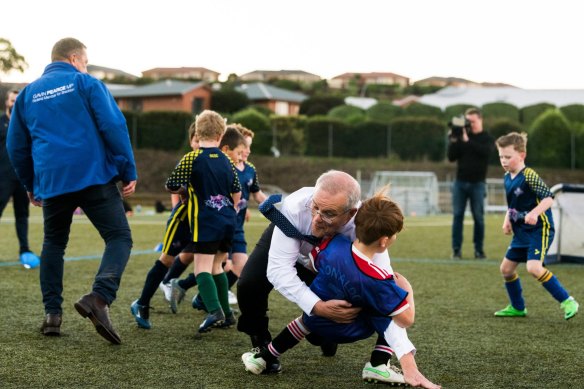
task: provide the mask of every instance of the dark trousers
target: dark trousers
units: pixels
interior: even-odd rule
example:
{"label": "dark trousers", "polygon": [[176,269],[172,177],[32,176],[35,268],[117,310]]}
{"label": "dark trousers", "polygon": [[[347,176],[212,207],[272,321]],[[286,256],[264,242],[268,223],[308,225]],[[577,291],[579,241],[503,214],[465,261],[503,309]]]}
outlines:
{"label": "dark trousers", "polygon": [[29,251],[28,236],[29,199],[24,187],[17,179],[12,179],[8,180],[0,180],[0,219],[9,200],[12,197],[15,220],[15,225],[21,253]]}
{"label": "dark trousers", "polygon": [[40,274],[41,289],[46,313],[61,313],[65,248],[68,242],[73,213],[77,207],[81,207],[94,226],[99,232],[105,243],[105,248],[100,265],[93,284],[93,292],[97,294],[109,305],[115,300],[123,272],[128,261],[132,245],[131,231],[123,208],[122,199],[114,182],[107,184],[92,186],[77,192],[70,193],[43,200],[44,230],[44,241],[41,255]]}
{"label": "dark trousers", "polygon": [[[267,280],[267,274],[268,256],[274,227],[271,223],[263,233],[249,257],[241,273],[237,286],[237,293],[238,303],[241,314],[238,320],[238,330],[252,336],[257,336],[271,339],[270,333],[268,328],[269,322],[269,318],[267,315],[269,293],[273,290],[273,285]],[[308,285],[314,280],[315,274],[297,263],[296,267],[299,278]]]}

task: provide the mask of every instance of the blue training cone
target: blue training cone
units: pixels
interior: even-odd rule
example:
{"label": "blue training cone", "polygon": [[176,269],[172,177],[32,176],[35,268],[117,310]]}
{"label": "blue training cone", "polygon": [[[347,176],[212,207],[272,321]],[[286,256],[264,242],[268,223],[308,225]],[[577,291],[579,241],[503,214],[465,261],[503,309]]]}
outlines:
{"label": "blue training cone", "polygon": [[154,251],[159,252],[161,252],[163,247],[163,243],[161,243],[157,244],[154,248]]}
{"label": "blue training cone", "polygon": [[39,266],[40,264],[40,259],[38,256],[31,252],[25,252],[20,255],[20,261],[24,268],[29,269],[33,269]]}

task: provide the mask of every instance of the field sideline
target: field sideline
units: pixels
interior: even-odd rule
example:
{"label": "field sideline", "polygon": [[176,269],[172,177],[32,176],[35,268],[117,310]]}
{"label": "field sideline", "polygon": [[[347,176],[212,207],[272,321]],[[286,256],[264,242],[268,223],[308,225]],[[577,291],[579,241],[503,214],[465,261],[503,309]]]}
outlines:
{"label": "field sideline", "polygon": [[[63,337],[45,338],[38,331],[43,315],[37,270],[24,270],[16,260],[17,246],[10,204],[0,223],[0,388],[163,388],[167,387],[218,388],[304,388],[309,385],[319,388],[352,388],[365,387],[360,378],[361,369],[368,358],[375,339],[341,346],[334,358],[321,357],[319,348],[303,343],[282,357],[283,373],[277,376],[255,376],[245,372],[239,358],[250,347],[247,337],[234,329],[213,331],[197,341],[193,334],[204,316],[189,306],[194,290],[189,292],[177,315],[171,314],[159,293],[153,298],[152,327],[149,331],[137,329],[128,307],[139,295],[146,273],[158,255],[152,249],[161,239],[168,214],[156,215],[145,211],[130,218],[135,245],[116,301],[111,308],[112,320],[122,339],[122,346],[112,346],[96,334],[90,321],[80,318],[72,304],[90,289],[103,247],[101,240],[83,215],[75,218],[65,263]],[[472,222],[467,221],[462,262],[450,260],[450,216],[407,217],[406,228],[390,251],[394,269],[408,277],[414,288],[417,308],[416,323],[408,332],[417,349],[418,366],[430,379],[448,388],[581,388],[583,376],[584,311],[566,323],[558,305],[536,281],[530,278],[522,266],[520,273],[529,313],[525,319],[496,319],[492,313],[508,304],[498,265],[509,241],[501,232],[502,215],[487,215],[486,252],[489,260],[479,261],[472,259]],[[564,264],[549,266],[572,295],[584,303],[584,266]],[[270,327],[274,335],[300,311],[275,291],[270,298]],[[42,240],[42,219],[39,209],[32,209],[29,239],[37,254]],[[255,212],[246,230],[250,252],[267,222]]]}

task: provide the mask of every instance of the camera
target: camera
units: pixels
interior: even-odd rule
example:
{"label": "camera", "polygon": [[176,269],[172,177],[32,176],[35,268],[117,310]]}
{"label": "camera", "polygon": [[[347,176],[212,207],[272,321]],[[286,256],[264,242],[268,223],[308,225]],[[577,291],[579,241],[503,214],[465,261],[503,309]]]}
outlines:
{"label": "camera", "polygon": [[467,133],[471,130],[471,125],[469,121],[463,116],[455,116],[448,122],[448,126],[451,131],[450,136],[454,138],[461,138],[463,133],[463,129],[466,129]]}

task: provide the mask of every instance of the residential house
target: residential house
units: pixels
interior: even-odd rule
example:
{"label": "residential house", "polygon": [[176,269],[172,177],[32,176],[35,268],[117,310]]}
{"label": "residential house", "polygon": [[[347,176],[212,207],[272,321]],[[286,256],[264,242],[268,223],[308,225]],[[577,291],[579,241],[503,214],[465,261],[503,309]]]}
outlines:
{"label": "residential house", "polygon": [[259,83],[254,83],[244,84],[235,88],[240,92],[246,94],[249,100],[255,104],[264,106],[278,115],[298,115],[301,102],[305,100],[307,96],[299,92],[295,92],[280,88],[271,85],[258,82]]}
{"label": "residential house", "polygon": [[118,79],[126,79],[132,81],[138,79],[139,77],[135,75],[116,69],[95,65],[88,65],[87,69],[88,73],[96,78],[101,80],[105,82],[109,80]]}
{"label": "residential house", "polygon": [[114,86],[108,86],[119,107],[123,110],[143,112],[154,111],[181,111],[196,114],[206,109],[210,109],[211,97],[211,88],[204,82],[189,82],[173,80],[166,80],[142,86],[121,88]]}
{"label": "residential house", "polygon": [[345,89],[355,82],[356,82],[359,87],[370,84],[393,85],[398,85],[402,87],[408,86],[410,81],[408,77],[402,76],[394,73],[384,72],[372,72],[368,73],[345,73],[330,79],[328,83],[329,87],[337,89]]}
{"label": "residential house", "polygon": [[148,70],[142,72],[143,77],[157,80],[168,79],[176,79],[199,80],[209,83],[217,82],[220,74],[221,73],[201,67],[182,67],[178,68],[155,68]]}
{"label": "residential house", "polygon": [[424,86],[447,87],[447,86],[456,87],[512,87],[512,85],[501,83],[495,83],[487,82],[479,83],[461,78],[453,77],[429,77],[415,82],[414,85]]}
{"label": "residential house", "polygon": [[321,81],[321,77],[317,75],[300,70],[281,70],[277,71],[267,70],[256,70],[249,73],[244,74],[238,77],[242,81],[268,81],[276,79],[281,80],[288,80],[300,83],[308,84]]}

